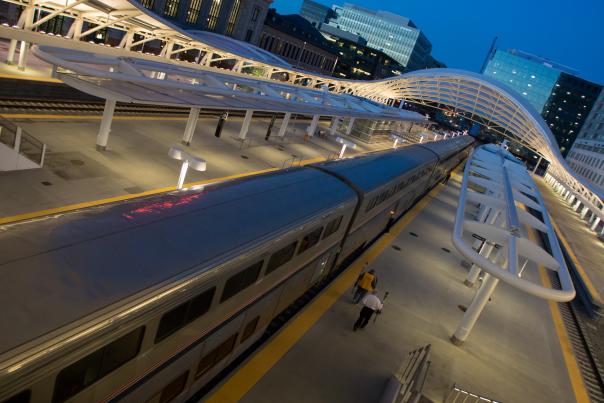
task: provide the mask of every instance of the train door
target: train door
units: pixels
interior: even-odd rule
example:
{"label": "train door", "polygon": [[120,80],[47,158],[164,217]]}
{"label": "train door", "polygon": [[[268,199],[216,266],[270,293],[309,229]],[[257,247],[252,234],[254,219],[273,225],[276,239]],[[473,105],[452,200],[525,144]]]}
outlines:
{"label": "train door", "polygon": [[329,273],[329,269],[336,253],[335,252],[336,248],[332,248],[319,257],[315,262],[316,262],[313,274],[310,284],[311,286],[316,284],[323,280]]}

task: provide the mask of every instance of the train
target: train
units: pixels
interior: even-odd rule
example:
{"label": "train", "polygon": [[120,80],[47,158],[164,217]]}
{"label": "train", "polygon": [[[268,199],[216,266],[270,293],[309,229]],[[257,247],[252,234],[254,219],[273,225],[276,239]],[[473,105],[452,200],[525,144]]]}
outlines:
{"label": "train", "polygon": [[282,170],[270,173],[77,210],[0,226],[0,403],[117,401],[162,403],[187,401],[260,337],[271,321],[311,288],[326,281],[360,255],[362,251],[467,157],[475,141],[467,136]]}

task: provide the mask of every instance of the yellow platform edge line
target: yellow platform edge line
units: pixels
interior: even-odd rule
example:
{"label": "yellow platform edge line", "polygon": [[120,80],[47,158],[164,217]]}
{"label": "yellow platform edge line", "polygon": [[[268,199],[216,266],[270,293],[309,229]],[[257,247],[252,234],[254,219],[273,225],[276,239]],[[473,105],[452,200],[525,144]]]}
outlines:
{"label": "yellow platform edge line", "polygon": [[[548,305],[554,326],[560,345],[565,365],[575,398],[578,403],[589,403],[590,399],[575,355],[565,326],[557,302],[547,300]],[[547,275],[546,270],[541,264],[538,269],[541,282],[544,287],[552,288],[552,283]],[[529,230],[528,234],[532,242],[538,243],[534,230]]]}
{"label": "yellow platform edge line", "polygon": [[[4,217],[0,217],[0,225],[36,218],[44,216],[74,211],[79,209],[138,198],[176,190],[176,186],[169,186],[150,190],[134,194],[123,195],[74,204],[10,216]],[[278,168],[268,168],[266,169],[243,173],[217,178],[187,183],[184,187],[189,187],[203,185],[230,180],[281,170]],[[318,157],[301,161],[300,165],[306,165],[325,161],[326,157]]]}
{"label": "yellow platform edge line", "polygon": [[348,268],[324,290],[299,314],[295,317],[271,340],[256,353],[206,399],[204,401],[214,403],[224,403],[237,402],[247,394],[252,388],[302,337],[342,295],[352,286],[364,266],[364,262],[373,262],[406,226],[411,223],[444,187],[439,185],[427,194],[392,227],[389,233],[383,235]]}
{"label": "yellow platform edge line", "polygon": [[567,253],[574,265],[593,298],[599,303],[597,304],[604,305],[604,301],[601,295],[593,284],[587,273],[587,272],[583,266],[579,261],[566,238],[556,223],[554,219],[550,216],[550,220],[555,230],[558,237],[562,243]]}

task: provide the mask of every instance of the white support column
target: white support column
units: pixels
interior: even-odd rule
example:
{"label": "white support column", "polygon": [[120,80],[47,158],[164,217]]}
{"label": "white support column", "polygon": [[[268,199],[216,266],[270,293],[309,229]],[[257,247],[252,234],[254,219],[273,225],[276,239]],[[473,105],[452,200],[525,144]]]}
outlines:
{"label": "white support column", "polygon": [[98,151],[102,151],[106,150],[109,134],[111,130],[111,125],[116,103],[116,101],[112,99],[106,99],[105,106],[98,135],[97,136],[96,148]]}
{"label": "white support column", "polygon": [[346,134],[349,135],[351,134],[352,130],[354,125],[355,119],[354,117],[351,117],[348,123],[347,129],[346,130]]}
{"label": "white support column", "polygon": [[337,115],[332,118],[330,129],[330,135],[332,136],[336,134],[338,119]]}
{"label": "white support column", "polygon": [[12,39],[10,42],[7,55],[6,64],[10,65],[14,64],[14,60],[16,52],[17,42],[19,42],[15,39]]}
{"label": "white support column", "polygon": [[189,146],[191,142],[193,137],[201,108],[191,107],[185,130],[183,135],[182,144]]}
{"label": "white support column", "polygon": [[536,172],[538,168],[542,161],[542,156],[539,156],[539,158],[532,172],[534,174],[536,174]]}
{"label": "white support column", "polygon": [[283,138],[285,136],[286,132],[291,116],[291,112],[286,112],[284,116],[279,129],[278,136],[279,137]]}
{"label": "white support column", "polygon": [[25,42],[26,41],[21,41],[20,46],[18,64],[18,69],[21,70],[25,70],[27,62],[27,58],[29,50],[29,43]]}
{"label": "white support column", "polygon": [[72,38],[74,40],[79,41],[81,37],[83,25],[83,21],[84,22],[82,17],[76,17],[73,22],[67,35],[68,36]]}
{"label": "white support column", "polygon": [[572,194],[571,194],[568,200],[568,203],[572,205],[573,201],[574,203],[575,198],[576,197]]}
{"label": "white support column", "polygon": [[314,134],[315,132],[319,121],[320,115],[316,114],[317,115],[313,115],[313,117],[309,126],[307,127],[306,134],[310,137],[314,136]]}
{"label": "white support column", "polygon": [[238,136],[240,140],[244,140],[246,137],[252,118],[253,114],[253,110],[249,109],[250,110],[246,110],[246,113]]}
{"label": "white support column", "polygon": [[[35,9],[33,0],[32,0],[29,5],[24,9],[20,18],[22,21],[22,28],[25,30],[31,30],[32,28]],[[20,50],[18,64],[18,70],[25,70],[27,62],[27,58],[30,46],[30,44],[24,41],[21,41],[20,46]]]}
{"label": "white support column", "polygon": [[575,211],[577,211],[580,205],[581,205],[581,201],[579,200],[578,199],[575,205],[574,205],[572,209]]}
{"label": "white support column", "polygon": [[591,227],[591,230],[595,231],[597,227],[601,220],[599,217],[596,217]]}
{"label": "white support column", "polygon": [[586,206],[585,206],[582,211],[581,214],[581,218],[584,219],[589,210],[590,209]]}
{"label": "white support column", "polygon": [[467,338],[484,308],[489,300],[499,281],[497,278],[487,273],[485,273],[483,284],[477,292],[472,302],[466,311],[459,326],[451,338],[452,343],[458,346],[463,344]]}

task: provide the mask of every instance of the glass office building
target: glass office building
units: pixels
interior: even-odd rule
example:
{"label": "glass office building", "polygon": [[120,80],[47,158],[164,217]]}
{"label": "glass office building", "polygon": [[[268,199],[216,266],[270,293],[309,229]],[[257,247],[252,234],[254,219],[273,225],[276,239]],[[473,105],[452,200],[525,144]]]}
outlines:
{"label": "glass office building", "polygon": [[432,47],[430,42],[411,20],[405,17],[383,11],[371,11],[348,3],[343,6],[334,6],[337,18],[328,23],[344,30],[356,34],[367,40],[367,46],[384,52],[409,70],[421,69],[427,66]]}
{"label": "glass office building", "polygon": [[506,85],[528,101],[547,122],[557,142],[563,156],[567,155],[593,106],[601,90],[601,86],[578,77],[576,71],[547,59],[542,58],[517,50],[506,50],[494,49],[489,56],[482,73]]}
{"label": "glass office building", "polygon": [[560,71],[551,67],[552,65],[544,61],[540,62],[523,57],[514,50],[504,51],[497,49],[488,62],[483,72],[483,74],[501,82],[526,98],[535,108],[540,113],[541,113],[560,75]]}
{"label": "glass office building", "polygon": [[310,0],[304,0],[301,6],[300,15],[311,23],[315,27],[319,29],[322,24],[327,22],[331,19],[335,17],[335,12],[330,8],[314,1]]}

